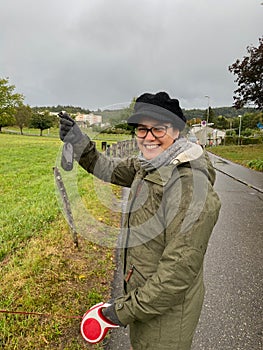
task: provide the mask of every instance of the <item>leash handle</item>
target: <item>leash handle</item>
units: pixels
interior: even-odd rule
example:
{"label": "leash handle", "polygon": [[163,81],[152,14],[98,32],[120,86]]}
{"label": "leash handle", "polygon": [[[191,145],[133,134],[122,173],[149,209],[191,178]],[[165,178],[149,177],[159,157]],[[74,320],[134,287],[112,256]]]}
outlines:
{"label": "leash handle", "polygon": [[102,311],[103,308],[110,306],[110,304],[101,302],[97,304],[87,311],[84,315],[81,324],[80,330],[83,337],[88,343],[94,344],[99,342],[104,339],[109,329],[114,328],[118,328],[118,325],[112,323],[103,316]]}
{"label": "leash handle", "polygon": [[70,171],[73,169],[74,155],[73,147],[71,143],[64,143],[62,152],[61,163],[62,168],[66,171]]}
{"label": "leash handle", "polygon": [[[73,147],[71,143],[65,142],[63,146],[61,160],[61,164],[62,168],[66,171],[71,171],[73,168],[74,156],[74,152]],[[66,116],[68,115],[62,111],[58,113],[58,117],[62,119],[63,118],[68,119]]]}

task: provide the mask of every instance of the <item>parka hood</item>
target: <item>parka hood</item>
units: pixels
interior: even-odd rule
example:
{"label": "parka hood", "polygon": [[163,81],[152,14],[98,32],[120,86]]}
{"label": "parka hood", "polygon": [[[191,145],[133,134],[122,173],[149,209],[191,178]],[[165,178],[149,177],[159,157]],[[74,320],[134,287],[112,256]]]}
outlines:
{"label": "parka hood", "polygon": [[198,169],[204,173],[205,173],[209,180],[212,185],[214,185],[215,179],[215,171],[207,153],[200,145],[192,143],[188,141],[191,145],[192,146],[186,149],[186,150],[182,152],[175,158],[171,161],[171,164],[174,164],[178,166],[185,163],[190,163],[191,167]]}

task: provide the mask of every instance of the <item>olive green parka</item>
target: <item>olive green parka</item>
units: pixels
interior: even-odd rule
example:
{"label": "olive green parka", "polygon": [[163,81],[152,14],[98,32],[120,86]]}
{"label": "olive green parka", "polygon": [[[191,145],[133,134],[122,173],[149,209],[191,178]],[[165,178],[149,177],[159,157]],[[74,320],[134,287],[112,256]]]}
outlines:
{"label": "olive green parka", "polygon": [[204,295],[203,270],[203,262],[209,239],[217,220],[220,208],[220,202],[217,194],[213,189],[215,178],[215,172],[207,155],[200,146],[193,144],[187,152],[182,152],[168,165],[146,171],[137,156],[123,159],[111,159],[97,151],[94,143],[86,139],[82,144],[74,147],[76,155],[81,153],[81,156],[76,157],[80,165],[89,172],[105,181],[130,188],[129,197],[123,220],[122,235],[122,256],[124,279],[124,294],[115,300],[115,311],[122,325],[129,325],[131,343],[134,350],[189,350],[201,311]]}

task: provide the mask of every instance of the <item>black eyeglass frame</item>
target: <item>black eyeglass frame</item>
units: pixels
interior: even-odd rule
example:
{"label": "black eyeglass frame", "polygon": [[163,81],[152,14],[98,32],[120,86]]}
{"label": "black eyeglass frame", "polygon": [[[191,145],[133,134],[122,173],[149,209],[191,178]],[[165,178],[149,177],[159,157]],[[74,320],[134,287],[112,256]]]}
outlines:
{"label": "black eyeglass frame", "polygon": [[[163,138],[167,133],[167,129],[172,128],[173,128],[173,126],[161,125],[157,126],[157,125],[150,128],[148,128],[141,126],[135,128],[135,134],[138,138],[142,139],[146,138],[149,132],[151,132],[152,136],[159,139],[159,138]],[[164,130],[164,135],[160,136],[156,136],[154,133],[153,129],[157,129],[158,128],[163,128]],[[145,136],[138,136],[137,132],[138,128],[139,128],[143,129],[146,133]]]}

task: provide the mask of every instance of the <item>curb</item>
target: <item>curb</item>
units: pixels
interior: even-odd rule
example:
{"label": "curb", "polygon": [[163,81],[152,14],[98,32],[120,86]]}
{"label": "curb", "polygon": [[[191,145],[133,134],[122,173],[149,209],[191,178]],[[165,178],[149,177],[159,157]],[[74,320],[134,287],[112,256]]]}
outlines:
{"label": "curb", "polygon": [[224,172],[224,171],[220,169],[215,166],[214,167],[215,169],[220,172],[237,181],[261,193],[263,193],[263,189],[257,187],[253,185],[234,176],[229,174],[230,173]]}
{"label": "curb", "polygon": [[[225,171],[219,168],[212,162],[214,168],[215,169],[220,172],[229,177],[259,192],[263,194],[263,189],[252,184],[248,183],[248,181],[242,179],[236,176],[231,174],[229,171]],[[242,165],[234,163],[228,160],[218,156],[212,153],[207,151],[211,160],[212,161],[211,156],[217,159],[221,162],[224,163],[229,164],[233,163],[233,165],[238,165],[242,167],[243,167]],[[253,169],[245,168],[244,166],[244,169],[248,169],[252,171],[254,171]]]}

